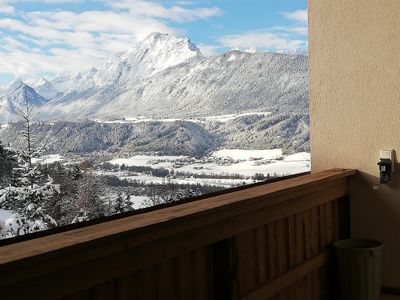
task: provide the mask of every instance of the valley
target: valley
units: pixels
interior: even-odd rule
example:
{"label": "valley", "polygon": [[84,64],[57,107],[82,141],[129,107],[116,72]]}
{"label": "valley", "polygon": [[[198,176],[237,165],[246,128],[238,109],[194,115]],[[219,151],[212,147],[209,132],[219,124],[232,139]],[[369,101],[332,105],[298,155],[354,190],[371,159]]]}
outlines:
{"label": "valley", "polygon": [[[0,238],[41,230],[163,204],[170,203],[288,175],[310,171],[308,92],[308,69],[307,56],[287,53],[231,50],[221,54],[205,57],[190,39],[154,32],[127,51],[117,53],[100,67],[76,72],[59,74],[49,78],[17,79],[7,87],[0,89],[0,154],[8,167],[0,170],[4,173],[0,179],[0,209],[10,218],[2,221],[7,230],[0,233]],[[29,117],[24,119],[16,111],[29,113]],[[37,216],[33,211],[41,212],[39,221]],[[41,199],[33,204],[30,199]]]}

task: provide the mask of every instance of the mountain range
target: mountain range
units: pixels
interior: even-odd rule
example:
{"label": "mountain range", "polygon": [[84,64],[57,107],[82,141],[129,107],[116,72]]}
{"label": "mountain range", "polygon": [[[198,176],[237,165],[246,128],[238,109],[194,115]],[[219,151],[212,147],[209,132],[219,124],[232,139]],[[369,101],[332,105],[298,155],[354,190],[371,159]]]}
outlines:
{"label": "mountain range", "polygon": [[[257,147],[276,146],[285,147],[285,141],[292,146],[286,147],[291,152],[308,149],[308,71],[307,56],[290,53],[275,53],[233,50],[216,56],[204,57],[198,47],[187,38],[178,38],[169,34],[153,33],[127,51],[115,54],[100,68],[92,68],[83,72],[61,74],[49,79],[41,77],[24,82],[18,79],[7,88],[0,91],[0,123],[19,120],[13,112],[15,107],[20,107],[26,103],[36,106],[39,113],[37,117],[38,121],[59,122],[64,130],[80,127],[70,125],[74,122],[86,122],[85,128],[96,125],[86,120],[96,120],[100,122],[126,119],[139,116],[156,120],[170,119],[183,120],[247,112],[268,112],[271,114],[258,118],[239,118],[234,121],[217,125],[213,122],[190,124],[183,122],[166,125],[165,132],[180,125],[187,141],[192,130],[205,141],[215,138],[212,147],[232,145],[246,147],[243,139]],[[5,131],[0,129],[0,137],[5,136],[12,141],[12,129],[18,126],[11,126]],[[158,128],[157,121],[140,124],[145,132],[151,127]],[[233,127],[252,136],[246,137],[232,130]],[[263,144],[266,137],[271,138],[276,142]],[[41,126],[51,133],[42,133],[48,137],[54,130]],[[75,138],[84,142],[86,137],[79,136]],[[110,124],[111,131],[120,129]],[[123,130],[133,130],[131,124]],[[54,148],[60,150],[64,149],[62,145]]]}
{"label": "mountain range", "polygon": [[40,112],[38,116],[41,120],[66,120],[73,121],[86,118],[113,118],[136,115],[144,115],[150,117],[176,117],[234,113],[242,111],[260,111],[298,112],[307,110],[308,95],[307,56],[277,53],[245,52],[233,50],[223,54],[205,58],[197,47],[187,38],[177,38],[171,35],[154,32],[128,51],[119,53],[112,57],[100,69],[92,68],[84,72],[58,75],[50,79],[40,78],[24,82],[17,80],[4,91],[0,93],[0,123],[16,119],[11,112],[13,107],[26,101],[37,106]]}

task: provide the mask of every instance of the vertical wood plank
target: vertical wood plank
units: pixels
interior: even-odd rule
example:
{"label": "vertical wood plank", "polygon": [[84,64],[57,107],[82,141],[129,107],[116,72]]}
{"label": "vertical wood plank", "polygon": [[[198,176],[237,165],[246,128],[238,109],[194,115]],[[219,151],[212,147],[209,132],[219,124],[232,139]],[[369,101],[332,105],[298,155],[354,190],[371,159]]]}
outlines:
{"label": "vertical wood plank", "polygon": [[336,200],[332,202],[333,206],[333,215],[334,231],[333,235],[334,241],[339,240],[340,238],[340,215],[339,210],[340,200]]}
{"label": "vertical wood plank", "polygon": [[296,265],[297,265],[301,264],[304,260],[304,237],[303,218],[302,213],[297,213],[295,216],[295,230],[296,234],[295,241],[296,241],[295,246],[295,257]]}
{"label": "vertical wood plank", "polygon": [[326,205],[323,204],[318,207],[319,218],[320,238],[319,237],[320,243],[320,251],[322,251],[326,249],[327,243],[327,222]]}
{"label": "vertical wood plank", "polygon": [[312,273],[310,274],[308,274],[305,279],[305,290],[306,296],[305,296],[307,300],[313,300],[313,294],[312,277]]}
{"label": "vertical wood plank", "polygon": [[182,255],[175,260],[177,273],[176,275],[177,277],[176,279],[178,295],[178,299],[184,300],[187,299],[192,299],[192,285],[191,276],[192,272],[191,267],[191,257],[190,252],[186,254]]}
{"label": "vertical wood plank", "polygon": [[285,221],[286,220],[282,219],[275,222],[276,245],[277,249],[278,272],[278,274],[281,274],[288,270],[287,259],[287,252],[285,234],[286,230],[285,225]]}
{"label": "vertical wood plank", "polygon": [[312,226],[311,211],[307,210],[303,212],[304,235],[304,242],[305,248],[304,255],[305,259],[310,259],[313,255],[313,251],[312,246],[314,237],[312,231]]}
{"label": "vertical wood plank", "polygon": [[251,289],[253,280],[253,265],[254,263],[252,259],[252,251],[251,232],[246,232],[237,236],[236,238],[238,249],[238,270],[240,279],[239,284],[239,289],[241,295],[245,294]]}
{"label": "vertical wood plank", "polygon": [[235,249],[237,246],[237,240],[234,238],[223,240],[212,245],[206,253],[209,257],[205,259],[208,262],[209,266],[206,271],[208,275],[206,279],[208,290],[207,294],[210,295],[206,298],[215,299],[238,299],[240,298],[238,293],[240,292],[238,288],[239,284],[237,273],[239,273],[238,264],[238,254]]}
{"label": "vertical wood plank", "polygon": [[242,245],[245,247],[247,246],[249,255],[246,260],[249,265],[250,276],[249,281],[250,283],[248,287],[250,291],[251,290],[258,285],[259,281],[259,269],[260,267],[258,252],[257,237],[255,229],[248,232],[249,236],[249,244],[247,245]]}
{"label": "vertical wood plank", "polygon": [[122,300],[133,299],[134,295],[133,283],[132,283],[135,278],[134,279],[134,274],[135,273],[131,274],[121,277],[119,281],[120,283],[120,288],[121,298]]}
{"label": "vertical wood plank", "polygon": [[172,261],[171,259],[163,262],[158,266],[158,273],[157,273],[159,285],[159,295],[162,295],[162,299],[169,300],[177,299],[178,296],[174,287],[174,282],[176,279],[174,276],[174,269],[175,271],[173,259]]}
{"label": "vertical wood plank", "polygon": [[143,270],[142,275],[142,287],[140,287],[144,290],[142,292],[144,299],[153,300],[154,300],[158,299],[158,295],[159,291],[158,281],[159,277],[157,276],[158,270],[158,265],[153,265]]}
{"label": "vertical wood plank", "polygon": [[[233,273],[232,275],[233,279],[232,295],[232,299],[235,300],[241,299],[240,282],[242,278],[241,277],[239,258],[239,245],[238,241],[237,236],[236,237],[232,237],[230,240],[231,250],[231,261]],[[217,276],[216,272],[214,272],[214,281],[216,281],[216,276]],[[222,298],[220,297],[219,297],[215,299]]]}
{"label": "vertical wood plank", "polygon": [[333,206],[332,202],[328,202],[327,204],[326,202],[326,213],[327,231],[327,244],[329,245],[333,242],[334,238],[334,227],[333,210]]}
{"label": "vertical wood plank", "polygon": [[192,272],[191,273],[192,299],[196,299],[200,300],[205,299],[209,299],[211,294],[208,292],[212,289],[208,284],[207,278],[210,276],[209,271],[208,248],[202,248],[192,252],[191,255]]}
{"label": "vertical wood plank", "polygon": [[144,270],[135,271],[130,281],[131,286],[130,289],[130,293],[132,294],[132,298],[130,299],[145,299],[143,298],[147,295],[144,293],[143,284],[144,284],[143,280],[143,276]]}
{"label": "vertical wood plank", "polygon": [[277,260],[277,246],[275,238],[275,223],[271,223],[266,226],[267,230],[266,229],[267,237],[267,244],[268,270],[269,280],[271,280],[275,278],[278,274],[278,268],[279,268]]}
{"label": "vertical wood plank", "polygon": [[264,283],[268,280],[267,269],[267,259],[266,238],[266,228],[265,226],[261,226],[255,230],[256,249],[256,253],[258,264],[258,270],[257,279],[258,279],[257,283],[260,284]]}
{"label": "vertical wood plank", "polygon": [[320,235],[319,230],[320,232],[319,223],[319,218],[318,207],[314,207],[310,209],[311,221],[311,248],[312,256],[314,256],[318,254],[320,250]]}
{"label": "vertical wood plank", "polygon": [[320,300],[321,298],[320,284],[319,277],[320,273],[318,269],[317,271],[313,272],[312,275],[313,296],[313,300]]}
{"label": "vertical wood plank", "polygon": [[295,249],[296,245],[295,222],[295,216],[293,215],[286,218],[287,227],[288,251],[288,255],[289,267],[292,268],[296,265],[296,258]]}
{"label": "vertical wood plank", "polygon": [[350,210],[350,206],[349,197],[347,196],[340,199],[339,198],[340,206],[339,205],[340,209],[339,208],[340,214],[340,239],[345,239],[350,237]]}

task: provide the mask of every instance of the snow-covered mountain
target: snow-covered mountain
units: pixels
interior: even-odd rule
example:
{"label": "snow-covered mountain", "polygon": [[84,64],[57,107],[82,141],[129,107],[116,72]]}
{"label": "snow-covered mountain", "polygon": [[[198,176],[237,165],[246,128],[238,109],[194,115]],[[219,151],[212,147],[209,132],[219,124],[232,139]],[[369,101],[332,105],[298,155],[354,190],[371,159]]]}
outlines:
{"label": "snow-covered mountain", "polygon": [[61,93],[66,93],[74,91],[83,91],[91,88],[97,85],[94,78],[98,70],[93,67],[83,72],[71,73],[65,73],[56,76],[50,79],[49,81],[57,90],[63,92]]}
{"label": "snow-covered mountain", "polygon": [[60,96],[61,92],[54,87],[49,81],[42,77],[40,77],[40,78],[27,81],[26,84],[35,90],[38,94],[44,98],[49,100],[55,98],[56,96]]}
{"label": "snow-covered mountain", "polygon": [[6,121],[17,120],[19,119],[13,112],[15,108],[23,108],[26,104],[33,105],[40,107],[46,104],[48,100],[39,95],[34,89],[27,85],[19,79],[17,79],[6,89],[0,92],[0,121]]}
{"label": "snow-covered mountain", "polygon": [[84,92],[94,87],[98,88],[106,86],[115,85],[122,86],[131,81],[139,77],[147,77],[173,66],[177,65],[191,59],[199,58],[203,58],[199,49],[187,38],[178,38],[172,35],[157,33],[152,33],[143,40],[128,51],[118,53],[107,61],[100,69],[92,68],[84,72],[72,73],[74,74],[67,73],[59,75],[49,80],[52,85],[58,90],[64,93],[72,93],[76,91]]}
{"label": "snow-covered mountain", "polygon": [[[203,116],[234,113],[246,111],[299,112],[308,112],[308,87],[307,58],[303,56],[288,55],[273,53],[248,53],[237,51],[232,51],[225,54],[198,61],[191,61],[163,71],[156,74],[149,79],[140,78],[134,81],[112,101],[104,104],[94,113],[98,116],[108,116],[125,114],[132,115],[138,114],[158,118],[166,116],[178,118],[192,116]],[[102,95],[96,95],[88,100],[96,102],[101,100]]]}
{"label": "snow-covered mountain", "polygon": [[102,69],[97,72],[95,76],[95,83],[100,86],[116,84],[123,85],[139,77],[144,78],[153,75],[170,67],[178,65],[192,59],[202,59],[203,57],[199,49],[187,38],[178,38],[171,35],[159,33],[152,33],[134,47],[127,52],[119,53],[106,62]]}
{"label": "snow-covered mountain", "polygon": [[[29,83],[37,89],[36,95],[41,99],[37,104],[41,106],[39,117],[44,120],[66,120],[73,121],[85,118],[117,118],[142,115],[155,118],[172,118],[191,117],[235,113],[245,111],[269,111],[277,113],[308,113],[308,74],[307,57],[289,54],[258,52],[254,53],[235,50],[208,58],[203,57],[199,49],[187,38],[178,38],[167,34],[153,33],[128,51],[117,54],[105,63],[103,67],[73,74],[63,74],[48,80],[44,79]],[[9,117],[1,114],[0,122],[8,121]]]}

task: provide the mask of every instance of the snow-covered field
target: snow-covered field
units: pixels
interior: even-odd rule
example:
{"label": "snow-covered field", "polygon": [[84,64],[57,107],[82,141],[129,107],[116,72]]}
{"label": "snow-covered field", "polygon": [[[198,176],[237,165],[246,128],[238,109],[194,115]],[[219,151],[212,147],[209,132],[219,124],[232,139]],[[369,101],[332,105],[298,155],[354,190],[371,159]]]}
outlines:
{"label": "snow-covered field", "polygon": [[127,166],[151,166],[155,168],[168,168],[166,169],[173,168],[176,162],[185,159],[189,158],[186,156],[165,156],[143,155],[137,155],[129,158],[116,158],[110,161],[111,164],[117,165],[121,165],[123,164]]}
{"label": "snow-covered field", "polygon": [[63,157],[61,155],[57,154],[50,154],[52,155],[48,155],[42,156],[38,158],[33,158],[32,161],[34,163],[46,164],[50,164],[55,162],[62,161],[63,159]]}
{"label": "snow-covered field", "polygon": [[136,175],[130,175],[129,172],[121,171],[115,172],[99,171],[95,171],[94,174],[101,176],[116,176],[122,179],[130,181],[137,181],[142,183],[146,185],[149,184],[164,184],[171,183],[175,184],[184,185],[190,184],[207,186],[217,186],[227,188],[229,188],[245,184],[250,184],[256,182],[251,179],[230,179],[208,178],[196,178],[192,176],[183,178],[168,178],[160,177],[139,173]]}
{"label": "snow-covered field", "polygon": [[[94,174],[101,176],[116,176],[124,180],[141,182],[145,185],[150,184],[161,184],[172,183],[181,185],[190,184],[197,184],[207,186],[217,186],[227,188],[245,184],[250,184],[255,182],[254,176],[262,173],[265,177],[284,176],[310,171],[310,153],[303,152],[285,156],[281,149],[259,150],[221,149],[204,158],[198,159],[186,156],[168,156],[146,155],[137,155],[127,158],[115,158],[109,161],[110,164],[117,166],[136,167],[149,167],[153,169],[165,169],[179,176],[162,177],[154,176],[148,173],[135,172],[131,172],[124,170],[107,170],[99,169],[94,171]],[[34,160],[34,162],[45,164],[61,161],[68,163],[67,159],[58,154],[43,156]]]}
{"label": "snow-covered field", "polygon": [[[152,156],[140,155],[129,158],[118,158],[108,161],[114,165],[138,166],[142,167],[163,168],[171,171],[188,174],[185,178],[165,178],[139,173],[133,175],[130,172],[116,171],[98,171],[97,175],[115,175],[122,179],[134,180],[149,184],[155,183],[162,184],[168,181],[172,183],[181,184],[196,184],[229,187],[253,183],[254,181],[251,177],[257,174],[262,174],[266,176],[285,176],[310,171],[310,153],[298,153],[291,155],[283,156],[281,149],[265,150],[253,150],[223,149],[213,153],[208,159],[195,159],[184,156]],[[218,178],[222,176],[236,176],[241,179]],[[197,178],[193,175],[205,175],[209,178]]]}
{"label": "snow-covered field", "polygon": [[282,150],[280,149],[264,150],[253,150],[231,149],[223,149],[213,153],[212,156],[222,158],[231,158],[235,160],[267,160],[278,159],[283,157]]}
{"label": "snow-covered field", "polygon": [[200,118],[200,120],[211,121],[215,121],[224,123],[225,122],[236,119],[237,118],[245,116],[250,116],[254,115],[261,116],[266,116],[272,114],[269,112],[248,112],[250,113],[231,114],[222,115],[218,116],[211,116],[203,118]]}
{"label": "snow-covered field", "polygon": [[150,118],[143,116],[133,116],[127,117],[120,119],[113,119],[109,120],[105,119],[94,119],[95,122],[109,124],[115,123],[116,124],[125,124],[127,123],[134,124],[146,122],[169,122],[182,121],[198,123],[211,122],[219,122],[224,123],[228,121],[233,120],[240,117],[257,115],[258,116],[267,116],[271,114],[270,112],[250,112],[246,113],[228,114],[223,115],[203,117],[190,118],[182,119],[169,118],[163,119],[156,119]]}

